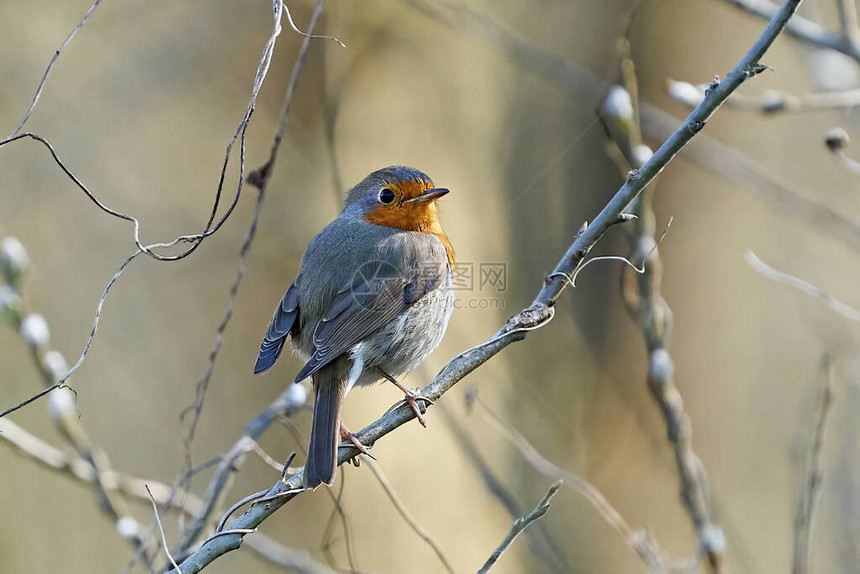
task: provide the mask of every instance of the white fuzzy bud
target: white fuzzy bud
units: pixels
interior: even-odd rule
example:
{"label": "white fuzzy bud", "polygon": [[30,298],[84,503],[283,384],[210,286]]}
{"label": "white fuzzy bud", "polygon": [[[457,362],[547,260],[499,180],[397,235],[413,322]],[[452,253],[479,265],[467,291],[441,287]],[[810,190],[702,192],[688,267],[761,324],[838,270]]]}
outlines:
{"label": "white fuzzy bud", "polygon": [[762,95],[761,99],[763,112],[770,113],[781,111],[785,109],[786,103],[785,96],[779,92],[772,90],[766,90]]}
{"label": "white fuzzy bud", "polygon": [[42,360],[45,367],[51,374],[53,382],[58,382],[68,371],[68,364],[60,351],[52,350],[45,354]]}
{"label": "white fuzzy bud", "polygon": [[138,521],[132,517],[128,516],[123,516],[117,520],[115,526],[118,533],[123,539],[130,540],[135,540],[138,538],[140,530],[140,525]]}
{"label": "white fuzzy bud", "polygon": [[709,525],[701,532],[701,543],[702,549],[707,553],[715,553],[720,554],[724,552],[726,547],[726,542],[725,535],[720,527]]}
{"label": "white fuzzy bud", "polygon": [[814,50],[809,52],[810,65],[806,68],[810,73],[816,91],[827,92],[845,91],[857,88],[860,83],[860,77],[856,63],[852,58],[834,50]]}
{"label": "white fuzzy bud", "polygon": [[50,339],[50,333],[47,322],[41,315],[34,313],[24,318],[20,327],[19,334],[30,347],[41,348],[45,347],[48,343]]}
{"label": "white fuzzy bud", "polygon": [[610,89],[604,102],[603,107],[605,113],[623,123],[632,121],[634,117],[634,110],[632,101],[629,93],[623,87],[616,85]]}
{"label": "white fuzzy bud", "polygon": [[288,408],[296,408],[304,405],[307,401],[307,390],[305,386],[301,384],[293,384],[288,388],[286,396],[288,404]]}
{"label": "white fuzzy bud", "polygon": [[6,282],[11,285],[15,285],[23,274],[27,271],[30,262],[27,252],[23,245],[17,238],[11,236],[5,238],[0,245],[0,270],[5,278]]}
{"label": "white fuzzy bud", "polygon": [[696,107],[704,98],[704,91],[690,83],[681,81],[670,81],[668,87],[668,93],[671,98],[689,107]]}
{"label": "white fuzzy bud", "polygon": [[828,131],[825,137],[825,144],[831,152],[836,152],[841,151],[848,146],[850,140],[846,131],[841,128],[833,128]]}
{"label": "white fuzzy bud", "polygon": [[632,159],[636,167],[640,167],[644,165],[652,157],[653,153],[651,149],[647,145],[642,144],[635,146],[632,150]]}
{"label": "white fuzzy bud", "polygon": [[58,421],[70,416],[75,416],[77,412],[75,404],[75,395],[68,387],[61,387],[55,389],[48,394],[47,403],[48,412],[53,420]]}
{"label": "white fuzzy bud", "polygon": [[18,294],[12,287],[5,285],[0,285],[0,320],[15,324],[20,316],[21,306],[21,300]]}
{"label": "white fuzzy bud", "polygon": [[665,348],[656,348],[651,354],[649,364],[649,379],[660,381],[667,381],[673,376],[674,370],[674,364],[668,352]]}

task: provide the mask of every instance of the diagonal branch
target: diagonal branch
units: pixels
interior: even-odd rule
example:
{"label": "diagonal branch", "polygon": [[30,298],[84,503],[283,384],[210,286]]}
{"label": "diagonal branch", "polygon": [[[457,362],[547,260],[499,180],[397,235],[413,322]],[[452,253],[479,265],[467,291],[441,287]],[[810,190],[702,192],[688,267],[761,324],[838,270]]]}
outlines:
{"label": "diagonal branch", "polygon": [[[583,226],[531,305],[512,318],[492,337],[482,344],[463,352],[450,361],[436,377],[421,390],[421,395],[432,400],[439,398],[463,378],[512,343],[524,339],[528,332],[546,325],[554,316],[554,305],[569,282],[569,278],[596,243],[610,227],[626,219],[621,216],[629,204],[705,125],[708,120],[726,99],[744,82],[766,69],[759,64],[760,59],[783,30],[802,0],[786,0],[760,36],[720,84],[715,84],[703,101],[638,171],[631,172],[626,182],[599,214],[591,225]],[[184,574],[192,574],[199,571],[219,556],[238,548],[246,531],[251,531],[301,491],[302,474],[298,473],[288,480],[280,481],[271,488],[265,500],[254,505],[231,524],[230,530],[208,540],[180,565]],[[362,444],[370,445],[412,419],[414,415],[408,407],[400,407],[389,412],[355,435]],[[357,450],[350,446],[341,446],[337,460],[340,464],[358,455]]]}
{"label": "diagonal branch", "polygon": [[792,574],[805,574],[811,570],[810,551],[812,542],[815,508],[821,484],[823,472],[823,449],[826,424],[832,401],[832,391],[831,387],[834,374],[834,356],[830,353],[826,353],[822,362],[823,372],[813,427],[813,435],[808,456],[806,475],[798,501],[794,520],[794,551],[792,569]]}
{"label": "diagonal branch", "polygon": [[501,556],[508,548],[518,536],[522,532],[533,523],[545,515],[550,508],[550,501],[560,488],[563,481],[559,480],[551,485],[548,491],[534,509],[527,515],[516,519],[510,531],[500,545],[496,548],[488,559],[478,571],[478,574],[486,574],[495,564]]}

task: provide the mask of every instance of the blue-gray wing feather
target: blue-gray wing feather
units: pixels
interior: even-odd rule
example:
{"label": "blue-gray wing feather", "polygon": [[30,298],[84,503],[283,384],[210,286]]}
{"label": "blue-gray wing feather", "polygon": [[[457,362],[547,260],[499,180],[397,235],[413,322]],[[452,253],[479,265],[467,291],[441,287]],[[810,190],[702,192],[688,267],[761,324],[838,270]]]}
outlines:
{"label": "blue-gray wing feather", "polygon": [[422,297],[440,286],[447,275],[447,265],[441,261],[438,265],[424,266],[406,275],[402,274],[383,276],[372,274],[370,278],[361,277],[352,285],[338,293],[328,310],[315,327],[313,338],[315,349],[314,353],[298,374],[295,381],[301,381],[354,347],[396,318]]}
{"label": "blue-gray wing feather", "polygon": [[294,284],[289,287],[275,311],[268,330],[262,342],[257,360],[254,369],[255,374],[263,373],[272,367],[280,355],[287,337],[295,330],[299,307],[298,290]]}

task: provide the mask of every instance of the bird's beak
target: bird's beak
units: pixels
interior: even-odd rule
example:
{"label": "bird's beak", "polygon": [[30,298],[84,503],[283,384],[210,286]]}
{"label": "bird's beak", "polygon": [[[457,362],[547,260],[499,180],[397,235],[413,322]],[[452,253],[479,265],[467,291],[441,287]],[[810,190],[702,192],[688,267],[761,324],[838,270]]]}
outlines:
{"label": "bird's beak", "polygon": [[408,200],[404,203],[422,203],[431,202],[449,193],[449,189],[443,188],[431,188],[424,191],[424,193],[418,196]]}

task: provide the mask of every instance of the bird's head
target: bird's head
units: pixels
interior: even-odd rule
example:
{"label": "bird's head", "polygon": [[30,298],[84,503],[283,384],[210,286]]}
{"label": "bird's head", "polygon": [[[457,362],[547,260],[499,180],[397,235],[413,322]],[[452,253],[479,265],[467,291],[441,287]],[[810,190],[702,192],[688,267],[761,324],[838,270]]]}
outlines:
{"label": "bird's head", "polygon": [[448,257],[453,263],[454,253],[449,240],[442,229],[437,208],[434,202],[448,193],[448,189],[435,187],[431,179],[419,170],[405,166],[391,166],[376,171],[367,176],[349,192],[343,212],[345,216],[360,219],[372,224],[410,231],[429,233],[437,236],[444,244],[448,253]]}

